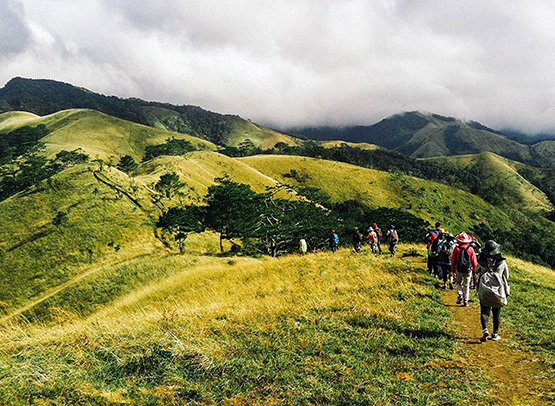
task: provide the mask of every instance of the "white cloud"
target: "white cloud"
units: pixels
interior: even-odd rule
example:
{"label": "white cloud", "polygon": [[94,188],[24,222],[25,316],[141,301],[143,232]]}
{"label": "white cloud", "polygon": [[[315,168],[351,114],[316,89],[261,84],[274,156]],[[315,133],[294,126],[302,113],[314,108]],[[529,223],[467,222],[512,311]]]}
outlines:
{"label": "white cloud", "polygon": [[555,76],[554,29],[555,5],[547,0],[532,0],[528,2],[424,0],[418,2],[405,0],[285,0],[281,2],[242,0],[227,1],[207,0],[114,1],[106,0],[0,0],[0,23],[11,21],[9,28],[1,28],[0,59],[3,64],[0,81],[6,82],[13,76],[58,79],[103,93],[183,104],[194,104],[217,112],[235,114],[270,125],[341,124],[371,124],[388,115],[409,110],[422,110],[479,121],[494,128],[510,126],[529,132],[554,131]]}

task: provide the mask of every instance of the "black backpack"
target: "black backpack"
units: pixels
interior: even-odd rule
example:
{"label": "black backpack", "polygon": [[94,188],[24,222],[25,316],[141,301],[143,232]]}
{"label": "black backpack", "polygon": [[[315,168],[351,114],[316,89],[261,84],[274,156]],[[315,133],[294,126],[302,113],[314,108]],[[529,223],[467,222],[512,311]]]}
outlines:
{"label": "black backpack", "polygon": [[469,247],[463,248],[459,247],[460,251],[459,260],[457,266],[457,272],[466,274],[471,272],[471,271],[473,267],[469,252],[468,251]]}
{"label": "black backpack", "polygon": [[430,255],[435,257],[436,256],[437,256],[439,252],[438,248],[440,243],[440,240],[443,241],[440,237],[436,237],[432,243],[430,247]]}

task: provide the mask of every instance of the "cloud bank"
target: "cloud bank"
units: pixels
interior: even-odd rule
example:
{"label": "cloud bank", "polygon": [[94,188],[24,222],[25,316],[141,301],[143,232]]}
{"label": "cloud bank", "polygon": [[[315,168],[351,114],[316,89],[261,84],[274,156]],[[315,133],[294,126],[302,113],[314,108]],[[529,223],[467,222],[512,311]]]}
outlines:
{"label": "cloud bank", "polygon": [[527,2],[427,0],[416,1],[402,0],[284,0],[280,2],[249,0],[166,0],[139,2],[128,0],[0,0],[0,86],[15,76],[61,80],[99,93],[181,104],[193,104],[217,112],[238,115],[269,126],[336,125],[371,124],[387,116],[404,111],[420,110],[477,121],[494,128],[511,128],[531,133],[555,131],[555,23],[555,5],[549,0],[531,0]]}

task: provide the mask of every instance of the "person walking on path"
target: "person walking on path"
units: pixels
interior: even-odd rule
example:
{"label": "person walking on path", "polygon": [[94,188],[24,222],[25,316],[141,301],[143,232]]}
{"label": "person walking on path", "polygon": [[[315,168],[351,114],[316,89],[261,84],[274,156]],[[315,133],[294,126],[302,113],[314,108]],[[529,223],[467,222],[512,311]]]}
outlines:
{"label": "person walking on path", "polygon": [[308,248],[306,240],[303,238],[301,238],[299,242],[299,251],[300,255],[303,255],[307,253],[307,250]]}
{"label": "person walking on path", "polygon": [[477,258],[473,248],[470,245],[471,239],[467,233],[463,232],[456,236],[456,240],[458,245],[454,248],[451,260],[451,270],[455,277],[457,291],[458,293],[457,304],[463,303],[463,307],[469,307],[468,299],[469,300],[470,281],[477,264]]}
{"label": "person walking on path", "polygon": [[383,234],[382,230],[378,227],[377,223],[373,223],[373,229],[375,232],[377,237],[376,241],[377,249],[380,256],[382,254],[381,243],[381,239],[383,238]]}
{"label": "person walking on path", "polygon": [[332,250],[334,253],[337,251],[339,242],[339,238],[334,229],[332,232],[330,238],[330,246]]}
{"label": "person walking on path", "polygon": [[356,253],[360,253],[361,251],[361,245],[363,237],[363,236],[358,227],[356,227],[354,228],[353,237],[353,246],[354,250]]}
{"label": "person walking on path", "polygon": [[449,281],[449,289],[453,290],[453,277],[451,273],[451,261],[453,250],[456,245],[455,238],[451,233],[445,232],[443,240],[439,243],[438,250],[437,263],[441,277],[443,281],[443,289],[447,289],[447,281]]}
{"label": "person walking on path", "polygon": [[369,227],[368,232],[367,238],[371,247],[372,253],[375,254],[377,253],[377,244],[378,238],[377,234],[373,228],[374,227]]}
{"label": "person walking on path", "polygon": [[488,326],[490,313],[493,315],[493,333],[490,340],[496,341],[500,340],[499,332],[501,307],[507,304],[507,298],[510,294],[509,275],[509,270],[505,259],[501,255],[501,245],[490,239],[486,243],[479,258],[476,270],[477,276],[477,289],[480,302],[480,317],[483,334],[480,340],[485,343],[489,336]]}
{"label": "person walking on path", "polygon": [[394,258],[397,247],[399,240],[398,232],[396,230],[394,225],[391,225],[386,235],[388,246],[391,256],[392,258],[393,256]]}
{"label": "person walking on path", "polygon": [[428,232],[425,237],[426,247],[428,252],[427,263],[427,268],[430,275],[434,277],[435,269],[437,261],[437,257],[433,255],[430,255],[430,248],[432,244],[440,234],[441,225],[438,221],[435,224],[435,229]]}

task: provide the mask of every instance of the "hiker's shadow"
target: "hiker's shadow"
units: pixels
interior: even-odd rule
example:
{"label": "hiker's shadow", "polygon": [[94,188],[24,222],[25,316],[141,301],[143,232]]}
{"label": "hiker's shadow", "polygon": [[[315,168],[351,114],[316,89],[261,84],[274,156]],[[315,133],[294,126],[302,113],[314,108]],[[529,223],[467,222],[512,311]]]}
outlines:
{"label": "hiker's shadow", "polygon": [[478,337],[458,336],[455,338],[464,344],[473,345],[477,345],[482,344],[482,343]]}

